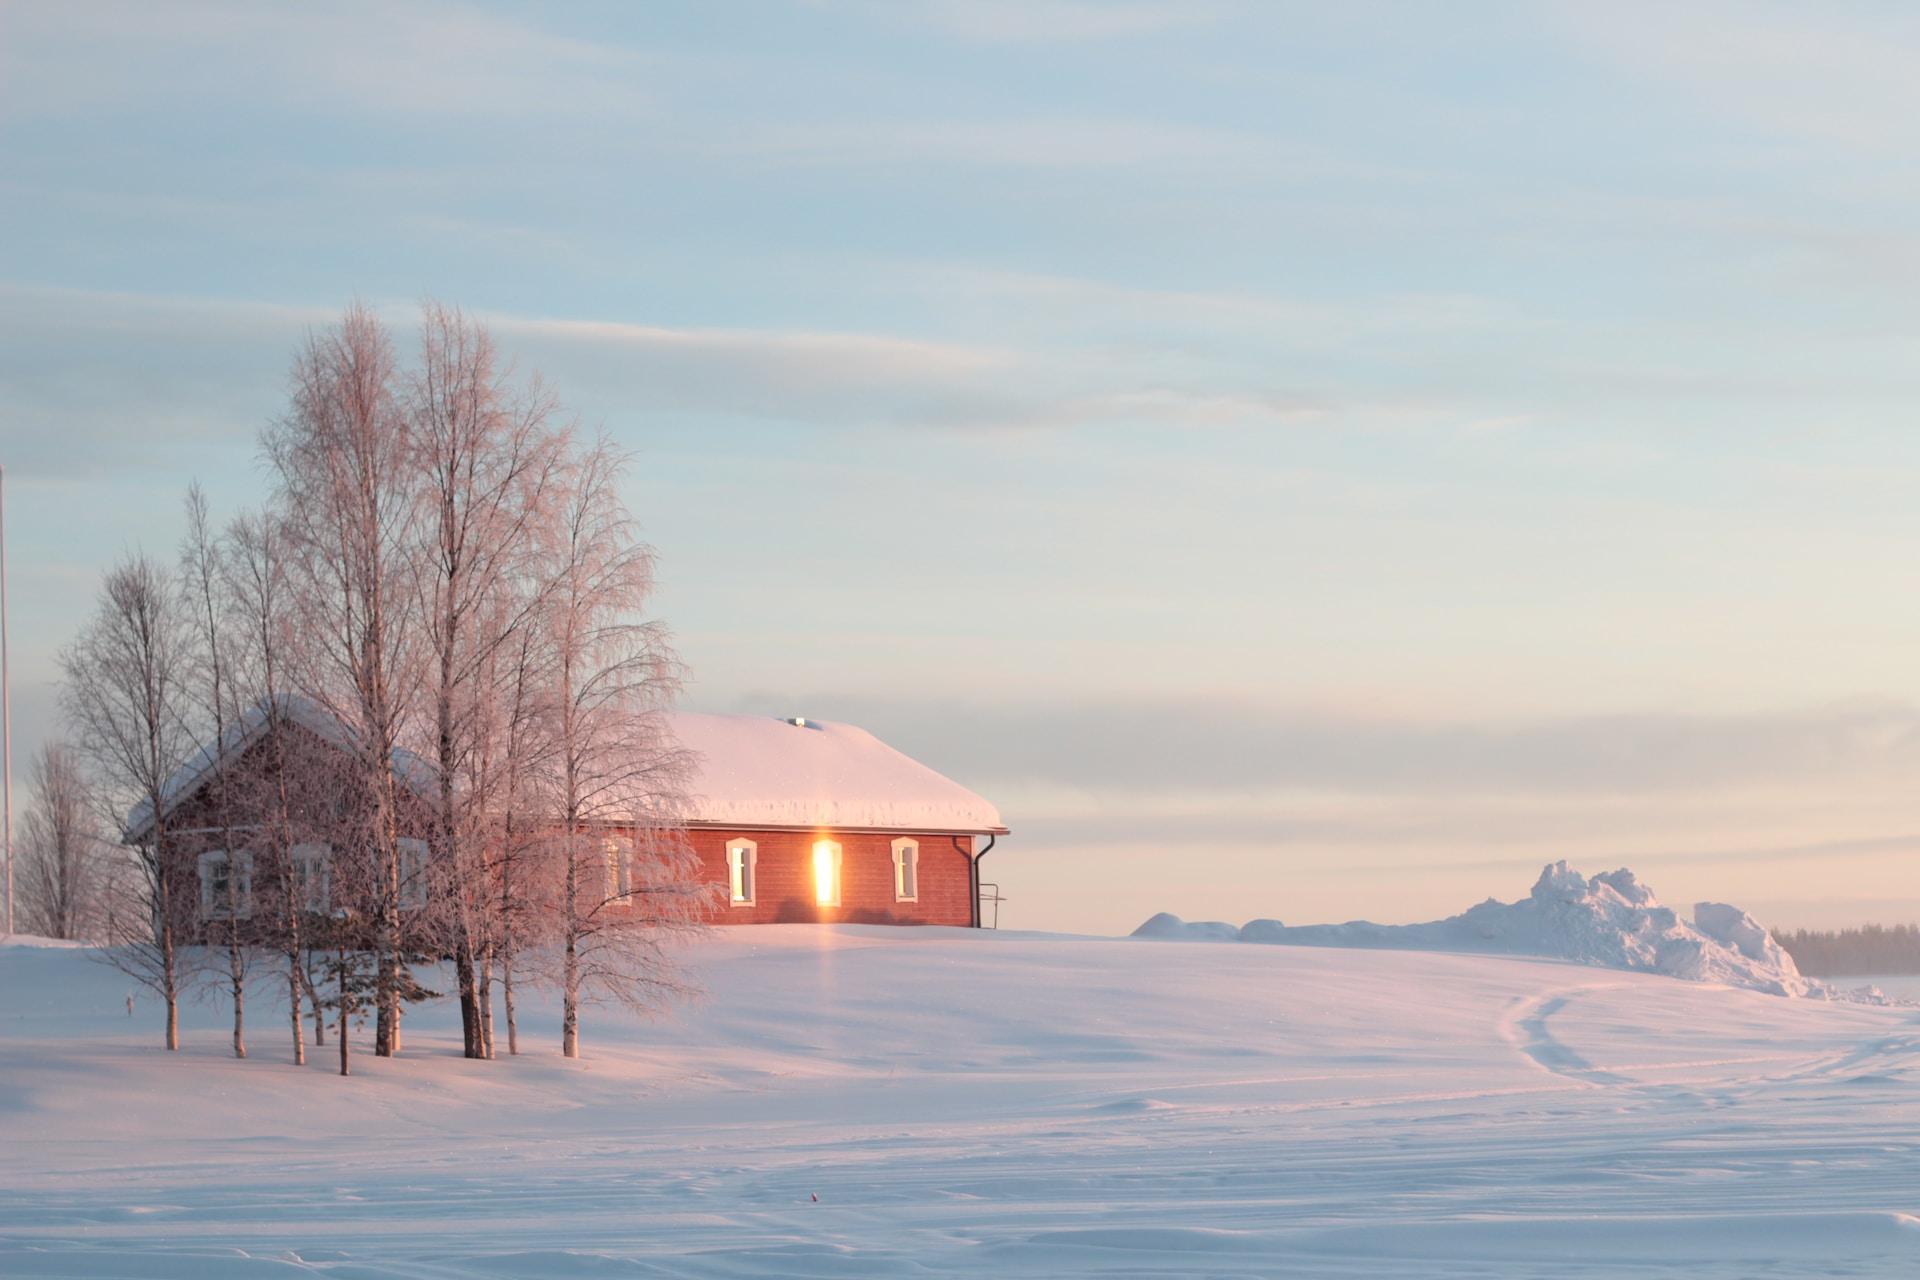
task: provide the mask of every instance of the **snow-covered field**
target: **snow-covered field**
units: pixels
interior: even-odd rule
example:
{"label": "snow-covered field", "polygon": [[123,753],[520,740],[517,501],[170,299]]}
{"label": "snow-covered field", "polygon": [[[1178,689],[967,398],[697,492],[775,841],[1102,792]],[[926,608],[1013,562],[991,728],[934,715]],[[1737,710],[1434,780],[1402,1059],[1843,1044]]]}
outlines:
{"label": "snow-covered field", "polygon": [[125,980],[76,949],[0,947],[0,1275],[172,1277],[829,1276],[1763,1276],[1920,1274],[1920,1132],[1920,1021],[1915,1010],[1826,1003],[1541,960],[1428,953],[797,925],[720,931],[695,954],[708,999],[659,1024],[601,1012],[587,1027],[585,1062],[561,1061],[551,1009],[530,1016],[529,1056],[490,1064],[461,1061],[451,1009],[431,1006],[410,1018],[405,1059],[361,1059],[353,1080],[284,1064],[282,1016],[261,993],[253,1020],[254,1061],[225,1058],[220,1009],[191,1010],[184,1053],[159,1052],[155,1010],[125,1016]]}

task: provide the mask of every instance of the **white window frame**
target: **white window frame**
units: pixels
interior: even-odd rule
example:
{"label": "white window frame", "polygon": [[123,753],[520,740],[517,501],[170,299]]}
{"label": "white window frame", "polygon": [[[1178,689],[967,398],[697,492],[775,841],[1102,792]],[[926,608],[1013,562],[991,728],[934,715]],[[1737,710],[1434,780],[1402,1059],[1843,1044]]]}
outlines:
{"label": "white window frame", "polygon": [[757,844],[752,840],[737,838],[726,842],[728,871],[729,905],[733,907],[755,906],[757,891]]}
{"label": "white window frame", "polygon": [[429,897],[429,883],[430,846],[427,840],[414,837],[401,837],[396,840],[399,876],[399,895],[398,904],[401,909],[420,909],[427,906]]}
{"label": "white window frame", "polygon": [[[809,846],[808,874],[814,885],[814,899],[816,907],[841,908],[844,896],[843,874],[844,856],[843,846],[839,841],[824,839],[812,842]],[[818,850],[822,845],[832,849],[832,896],[830,901],[822,901],[819,895],[817,866]]]}
{"label": "white window frame", "polygon": [[[209,850],[198,855],[197,868],[199,879],[201,914],[203,919],[247,919],[251,916],[253,857],[249,851]],[[223,905],[214,901],[214,867],[226,867],[228,886],[227,902]]]}
{"label": "white window frame", "polygon": [[623,837],[608,837],[603,843],[606,862],[607,880],[607,897],[610,902],[626,903],[632,898],[634,891],[635,847],[633,840]]}
{"label": "white window frame", "polygon": [[308,842],[292,845],[289,850],[289,861],[294,879],[296,910],[323,915],[331,910],[330,879],[331,846],[324,842]]}
{"label": "white window frame", "polygon": [[919,845],[917,840],[905,837],[893,839],[891,846],[894,880],[894,898],[896,902],[918,902],[918,861]]}

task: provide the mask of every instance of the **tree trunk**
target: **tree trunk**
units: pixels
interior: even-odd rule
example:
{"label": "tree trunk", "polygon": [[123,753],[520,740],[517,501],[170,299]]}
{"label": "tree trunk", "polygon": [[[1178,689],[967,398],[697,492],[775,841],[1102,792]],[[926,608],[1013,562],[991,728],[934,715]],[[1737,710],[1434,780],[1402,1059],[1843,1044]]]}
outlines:
{"label": "tree trunk", "polygon": [[473,949],[466,929],[461,927],[455,946],[456,981],[459,988],[463,1034],[464,1056],[470,1059],[485,1057],[480,1022],[480,1015]]}
{"label": "tree trunk", "polygon": [[302,1002],[304,992],[297,948],[288,956],[289,970],[289,1006],[294,1066],[304,1066],[306,1062],[304,1031],[302,1016]]}
{"label": "tree trunk", "polygon": [[579,968],[575,939],[570,934],[566,943],[563,988],[563,1056],[576,1059],[579,1055],[578,1032]]}
{"label": "tree trunk", "polygon": [[508,1051],[511,1056],[518,1056],[517,1022],[511,961],[510,957],[503,962],[502,981],[503,1006],[507,1031]]}
{"label": "tree trunk", "polygon": [[[291,853],[291,837],[288,827],[289,805],[286,758],[280,734],[273,734],[274,749],[273,764],[278,825],[276,829],[277,862],[282,874],[282,884],[286,955],[289,985],[289,1012],[294,1065],[305,1066],[306,1054],[301,1003],[304,991],[310,986],[310,980],[302,963],[303,945],[302,908]],[[274,700],[270,649],[267,681],[269,705],[278,707]],[[316,1045],[323,1043],[318,1037],[319,1025],[316,1008]]]}
{"label": "tree trunk", "polygon": [[394,930],[385,917],[383,908],[383,917],[376,932],[377,963],[375,989],[376,1020],[375,1055],[381,1057],[390,1057],[399,1050],[396,1043],[397,981],[394,959]]}
{"label": "tree trunk", "polygon": [[513,985],[514,936],[513,923],[512,883],[514,827],[511,809],[507,817],[505,850],[501,870],[500,922],[501,981],[509,1056],[518,1055],[517,1027]]}
{"label": "tree trunk", "polygon": [[[563,974],[563,1057],[578,1058],[578,1027],[580,972],[578,949],[580,934],[579,891],[579,849],[580,835],[575,818],[577,806],[569,802],[569,818],[566,844],[565,907],[565,956]],[[569,796],[573,795],[573,783],[570,769]]]}
{"label": "tree trunk", "polygon": [[170,902],[163,888],[161,896],[162,918],[158,927],[162,956],[162,980],[166,1019],[165,1040],[167,1051],[177,1051],[179,1047],[178,988],[176,961],[170,915]]}
{"label": "tree trunk", "polygon": [[320,995],[312,980],[311,970],[303,967],[301,974],[311,1007],[314,1026],[314,1040],[316,1047],[325,1047],[325,1020]]}
{"label": "tree trunk", "polygon": [[[439,778],[439,818],[440,856],[455,868],[454,879],[458,882],[465,852],[458,831],[455,790],[456,750],[453,727],[452,695],[455,686],[453,638],[457,626],[453,608],[461,586],[457,564],[447,585],[440,622],[439,680],[436,713]],[[463,896],[468,890],[466,884],[457,884],[454,890],[457,902],[455,951],[456,981],[460,1001],[464,1056],[469,1059],[484,1057],[477,997],[471,923]]]}
{"label": "tree trunk", "polygon": [[[372,766],[371,791],[374,798],[378,845],[380,892],[375,933],[376,971],[374,999],[376,1014],[375,1056],[388,1058],[399,1052],[399,1007],[402,883],[397,821],[394,807],[391,738],[381,738],[380,759]],[[387,704],[383,689],[368,701],[385,713]],[[377,636],[380,623],[377,613],[371,624]],[[369,652],[380,652],[376,645]]]}
{"label": "tree trunk", "polygon": [[242,952],[237,936],[237,928],[230,923],[228,930],[228,948],[229,972],[234,1012],[233,1033],[233,1050],[236,1058],[244,1060],[247,1056],[244,1029],[244,972]]}
{"label": "tree trunk", "polygon": [[337,1027],[337,1034],[339,1057],[339,1074],[344,1077],[350,1075],[350,1026],[351,1004],[349,989],[350,980],[345,952],[340,952],[336,958],[336,973],[339,998],[339,1019]]}
{"label": "tree trunk", "polygon": [[494,1056],[492,991],[492,953],[490,949],[482,952],[478,982],[478,995],[482,1057],[491,1060]]}

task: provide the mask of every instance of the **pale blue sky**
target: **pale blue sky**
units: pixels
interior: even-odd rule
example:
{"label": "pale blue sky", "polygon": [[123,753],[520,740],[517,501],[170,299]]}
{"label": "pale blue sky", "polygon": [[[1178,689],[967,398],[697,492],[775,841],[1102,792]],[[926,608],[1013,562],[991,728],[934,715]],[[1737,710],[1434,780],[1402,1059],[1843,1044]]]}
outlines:
{"label": "pale blue sky", "polygon": [[1919,21],[1888,5],[1642,4],[1301,5],[1195,0],[818,0],[814,3],[515,5],[6,4],[0,15],[0,451],[9,476],[18,771],[51,722],[53,660],[122,547],[175,545],[180,490],[198,475],[228,511],[259,496],[251,439],[279,409],[292,344],[357,295],[404,324],[425,293],[487,315],[504,344],[640,455],[629,495],[663,557],[662,607],[695,674],[688,705],[854,719],[995,798],[1017,831],[992,860],[1019,926],[1119,930],[1164,907],[1191,916],[1413,919],[1524,891],[1540,861],[1633,866],[1670,899],[1729,898],[1787,924],[1920,916],[1920,439],[1911,424],[1920,375]]}

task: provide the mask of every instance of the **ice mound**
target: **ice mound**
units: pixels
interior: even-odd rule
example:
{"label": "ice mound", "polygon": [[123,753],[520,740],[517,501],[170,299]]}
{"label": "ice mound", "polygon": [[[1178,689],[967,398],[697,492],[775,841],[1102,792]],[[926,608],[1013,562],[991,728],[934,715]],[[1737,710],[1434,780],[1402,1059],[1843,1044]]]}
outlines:
{"label": "ice mound", "polygon": [[1202,940],[1240,940],[1244,931],[1228,923],[1219,921],[1188,922],[1171,913],[1163,912],[1155,915],[1140,925],[1130,936],[1152,938]]}
{"label": "ice mound", "polygon": [[1835,993],[1825,984],[1802,976],[1791,958],[1751,916],[1736,907],[1710,902],[1696,903],[1692,920],[1683,920],[1625,868],[1585,878],[1562,861],[1545,866],[1527,898],[1509,904],[1490,899],[1448,919],[1412,925],[1382,925],[1361,920],[1337,925],[1283,926],[1278,920],[1254,920],[1237,930],[1218,921],[1190,924],[1169,913],[1158,914],[1135,931],[1135,936],[1168,939],[1221,939],[1299,945],[1488,952],[1564,959],[1595,966],[1655,973],[1691,980],[1713,982],[1781,995],[1832,998]]}

